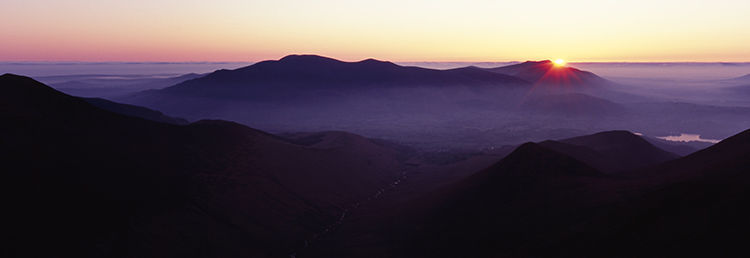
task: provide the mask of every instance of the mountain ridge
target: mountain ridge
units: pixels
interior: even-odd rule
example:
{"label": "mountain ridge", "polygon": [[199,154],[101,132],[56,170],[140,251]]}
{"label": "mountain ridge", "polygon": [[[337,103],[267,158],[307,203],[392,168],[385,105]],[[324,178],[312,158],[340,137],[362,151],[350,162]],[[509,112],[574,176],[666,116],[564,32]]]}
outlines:
{"label": "mountain ridge", "polygon": [[[461,69],[439,70],[415,67],[401,66],[390,62],[368,59],[356,62],[346,62],[326,57],[315,55],[289,55],[278,60],[269,60],[233,70],[220,70],[202,77],[187,81],[165,89],[164,92],[185,93],[192,87],[201,87],[200,82],[215,81],[213,88],[222,85],[234,87],[262,87],[262,83],[272,83],[279,87],[287,87],[298,88],[304,86],[309,87],[318,83],[325,83],[325,86],[317,84],[317,88],[329,88],[354,87],[358,84],[390,86],[441,85],[469,83],[475,83],[485,85],[525,85],[529,83],[512,76],[483,73],[478,69],[471,69],[471,76],[463,75]],[[477,79],[477,75],[483,76]]]}
{"label": "mountain ridge", "polygon": [[[0,128],[0,173],[5,214],[11,218],[3,222],[3,253],[13,256],[76,256],[80,257],[125,256],[190,256],[224,257],[228,256],[273,257],[283,256],[335,222],[346,208],[383,188],[399,177],[404,167],[398,150],[351,135],[356,140],[343,142],[341,151],[310,148],[292,143],[267,133],[232,122],[213,120],[203,120],[187,125],[173,125],[120,114],[101,109],[77,97],[66,95],[30,78],[7,74],[0,76],[0,117],[5,123]],[[49,248],[34,248],[41,244]]]}

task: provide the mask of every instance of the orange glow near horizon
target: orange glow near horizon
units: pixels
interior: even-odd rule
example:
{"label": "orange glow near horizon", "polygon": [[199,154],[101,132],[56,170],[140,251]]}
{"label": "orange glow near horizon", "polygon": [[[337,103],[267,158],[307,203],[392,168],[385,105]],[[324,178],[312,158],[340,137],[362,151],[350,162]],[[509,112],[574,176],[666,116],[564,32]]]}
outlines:
{"label": "orange glow near horizon", "polygon": [[[569,61],[589,62],[604,61],[712,61],[743,62],[750,61],[750,33],[739,33],[750,30],[749,0],[719,0],[715,1],[681,0],[650,1],[646,0],[586,0],[556,1],[536,0],[505,2],[482,0],[453,1],[441,0],[396,1],[330,0],[311,1],[295,0],[262,1],[250,0],[185,1],[169,0],[136,1],[110,0],[91,1],[83,0],[55,1],[51,0],[6,0],[0,13],[3,18],[0,29],[0,61],[236,61],[249,62],[279,58],[289,54],[318,54],[348,61],[354,61],[370,58],[399,62],[420,61],[512,61],[541,60],[561,54]],[[549,44],[549,38],[555,38],[555,44]],[[555,26],[550,26],[549,19],[555,20]]]}
{"label": "orange glow near horizon", "polygon": [[566,61],[562,59],[556,59],[554,62],[555,66],[562,67],[566,65]]}

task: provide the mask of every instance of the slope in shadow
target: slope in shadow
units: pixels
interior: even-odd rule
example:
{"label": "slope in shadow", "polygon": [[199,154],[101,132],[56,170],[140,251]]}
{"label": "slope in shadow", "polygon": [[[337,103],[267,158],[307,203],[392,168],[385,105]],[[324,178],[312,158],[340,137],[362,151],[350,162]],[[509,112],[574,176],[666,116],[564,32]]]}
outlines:
{"label": "slope in shadow", "polygon": [[29,78],[7,74],[0,76],[0,118],[4,121],[0,127],[0,156],[4,209],[8,218],[3,223],[3,252],[9,256],[165,256],[247,256],[258,257],[286,255],[306,239],[337,219],[345,207],[373,193],[399,176],[403,167],[399,151],[363,139],[347,142],[358,146],[327,150],[296,145],[275,136],[234,123],[221,121],[202,121],[184,126],[166,124],[118,114],[100,109],[78,98],[65,95]]}

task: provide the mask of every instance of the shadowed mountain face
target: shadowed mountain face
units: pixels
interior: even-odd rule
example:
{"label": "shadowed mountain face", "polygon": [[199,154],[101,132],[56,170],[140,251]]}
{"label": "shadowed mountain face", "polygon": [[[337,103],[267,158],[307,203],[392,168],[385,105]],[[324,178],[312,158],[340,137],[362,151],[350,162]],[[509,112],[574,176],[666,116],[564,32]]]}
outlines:
{"label": "shadowed mountain face", "polygon": [[500,162],[450,187],[436,193],[427,202],[433,203],[420,214],[425,217],[423,222],[415,222],[411,228],[421,229],[410,235],[404,232],[410,242],[404,246],[406,257],[485,257],[528,256],[545,252],[542,248],[554,243],[548,240],[572,237],[576,231],[568,231],[583,223],[582,218],[577,214],[580,209],[591,209],[599,204],[598,198],[615,195],[607,187],[609,179],[595,169],[562,153],[556,152],[534,143],[528,143],[521,146]]}
{"label": "shadowed mountain face", "polygon": [[[750,207],[746,205],[750,198],[750,194],[747,190],[750,184],[750,129],[686,157],[643,171],[654,176],[650,177],[652,182],[659,182],[659,189],[645,194],[628,202],[613,212],[628,221],[620,234],[610,236],[606,241],[611,245],[615,243],[632,243],[632,246],[618,246],[625,256],[649,250],[656,256],[672,255],[695,256],[706,256],[711,255],[726,256],[747,255],[745,244],[748,238],[745,233],[750,229],[750,222],[746,219],[750,214]],[[661,243],[655,246],[655,242]]]}
{"label": "shadowed mountain face", "polygon": [[[581,146],[604,153],[622,152],[633,157],[649,153],[666,158],[673,157],[626,132],[610,132],[562,140],[566,143],[547,142],[523,145],[497,164],[447,188],[435,192],[421,202],[414,203],[412,211],[400,213],[407,217],[385,236],[408,244],[395,244],[389,252],[406,253],[403,257],[518,257],[645,256],[649,257],[707,255],[731,256],[745,252],[746,233],[750,228],[746,218],[750,213],[750,208],[745,204],[750,198],[747,188],[750,184],[750,129],[692,155],[634,171],[627,178],[606,176],[582,161],[590,159],[580,151],[572,151],[570,146]],[[627,150],[639,150],[644,153],[625,153]]]}
{"label": "shadowed mountain face", "polygon": [[[681,159],[626,131],[611,131],[561,140],[522,144],[505,157],[505,150],[496,150],[494,157],[443,157],[450,166],[415,162],[413,150],[384,141],[367,139],[347,132],[296,133],[276,136],[231,122],[206,120],[186,125],[161,123],[105,110],[81,98],[65,95],[29,78],[6,74],[0,77],[0,171],[4,216],[1,238],[3,256],[152,257],[337,257],[329,254],[359,254],[338,257],[477,257],[726,256],[746,254],[750,193],[750,129]],[[411,187],[384,198],[384,190]],[[336,235],[335,228],[348,223],[343,235]],[[357,215],[355,207],[372,213]],[[362,202],[377,199],[374,205]]]}
{"label": "shadowed mountain face", "polygon": [[284,139],[234,123],[206,120],[183,126],[160,123],[104,111],[79,98],[65,95],[29,78],[7,74],[0,77],[0,120],[0,159],[5,219],[3,223],[3,254],[10,256],[112,256],[209,257],[248,256],[253,257],[286,256],[306,240],[326,229],[339,218],[344,209],[371,195],[400,176],[405,158],[401,152],[355,135],[346,134],[345,140],[328,143],[326,148],[312,148],[290,143]]}
{"label": "shadowed mountain face", "polygon": [[501,67],[485,69],[500,74],[512,75],[530,82],[534,83],[535,86],[544,86],[545,88],[567,90],[576,90],[580,88],[586,89],[609,84],[608,81],[590,72],[584,71],[571,67],[556,66],[554,63],[548,60],[542,61],[529,61],[519,64]]}

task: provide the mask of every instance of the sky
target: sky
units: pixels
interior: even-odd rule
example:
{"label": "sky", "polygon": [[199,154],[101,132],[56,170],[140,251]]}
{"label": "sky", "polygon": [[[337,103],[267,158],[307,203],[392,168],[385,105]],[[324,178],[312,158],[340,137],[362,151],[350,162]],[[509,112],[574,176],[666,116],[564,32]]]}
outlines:
{"label": "sky", "polygon": [[271,1],[231,0],[200,1],[194,0],[3,0],[0,16],[0,61],[139,61],[176,62],[209,61],[251,62],[278,58],[294,53],[323,55],[349,61],[371,58],[395,61],[515,61],[553,59],[584,62],[642,61],[750,62],[750,0],[525,0],[503,1],[467,0],[458,1],[436,0],[320,0],[275,0]]}

